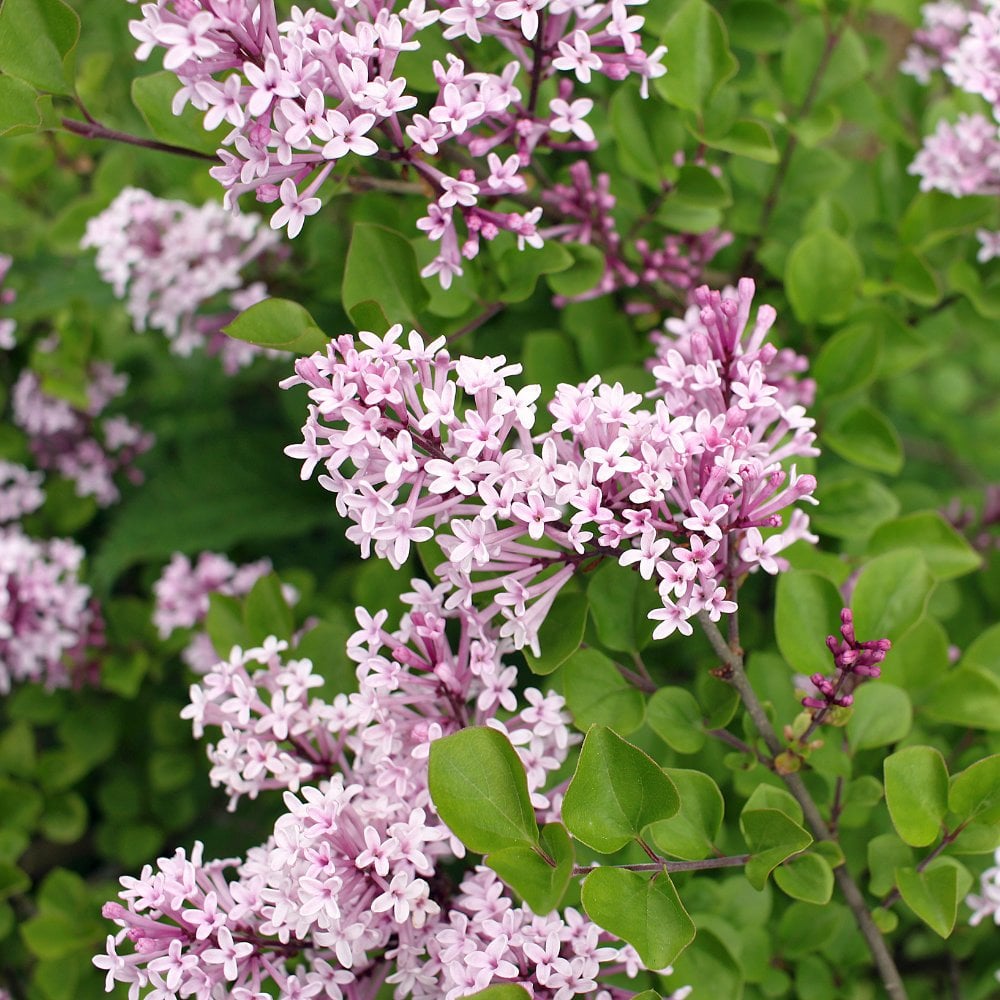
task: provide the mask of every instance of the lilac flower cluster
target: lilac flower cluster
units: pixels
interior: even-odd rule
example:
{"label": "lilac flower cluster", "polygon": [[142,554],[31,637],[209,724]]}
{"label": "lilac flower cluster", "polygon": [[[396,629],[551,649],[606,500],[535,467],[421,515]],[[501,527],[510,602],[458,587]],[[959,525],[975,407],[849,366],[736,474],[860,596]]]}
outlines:
{"label": "lilac flower cluster", "polygon": [[[394,0],[333,0],[329,14],[295,7],[289,19],[279,23],[273,0],[228,5],[192,0],[160,0],[142,5],[142,19],[129,25],[140,44],[136,57],[143,61],[157,48],[164,50],[164,68],[176,73],[182,85],[173,103],[176,114],[188,103],[205,113],[204,126],[211,131],[225,122],[232,127],[211,173],[225,187],[227,207],[251,190],[262,203],[281,202],[270,221],[293,237],[321,206],[319,191],[338,166],[344,173],[371,170],[374,161],[388,161],[417,179],[433,193],[426,217],[418,224],[441,249],[423,273],[437,275],[444,288],[462,271],[461,259],[476,257],[480,243],[507,230],[523,245],[542,245],[537,230],[542,208],[516,212],[503,200],[520,197],[530,186],[525,174],[537,150],[593,150],[594,134],[586,119],[595,102],[575,94],[576,83],[587,85],[595,73],[617,81],[638,74],[644,93],[649,79],[662,75],[664,47],[645,53],[639,33],[645,21],[626,0],[581,4],[575,0],[441,0],[436,10],[417,0],[397,9]],[[408,54],[441,40],[451,47],[464,44],[463,59],[449,53],[446,63],[431,62],[437,96],[421,101],[402,73]],[[467,65],[467,56],[481,46],[492,72]]]}
{"label": "lilac flower cluster", "polygon": [[[641,239],[635,240],[633,245],[626,246],[613,215],[617,198],[610,192],[610,175],[601,172],[595,183],[588,161],[580,160],[569,167],[570,184],[557,183],[542,192],[542,199],[562,221],[545,229],[544,236],[598,247],[605,255],[605,269],[595,288],[571,299],[575,301],[587,300],[625,288],[633,288],[641,283],[648,286],[665,285],[688,294],[700,283],[706,267],[718,252],[733,241],[733,234],[714,229],[700,234],[666,234],[658,248]],[[645,311],[650,306],[637,301],[629,305],[630,311]],[[554,303],[559,306],[571,300],[557,296]]]}
{"label": "lilac flower cluster", "polygon": [[[514,904],[492,872],[480,868],[455,889],[438,870],[440,859],[464,855],[464,849],[435,815],[426,785],[430,742],[468,725],[488,723],[506,731],[525,765],[534,803],[544,817],[558,813],[559,791],[544,788],[572,742],[561,697],[529,689],[520,708],[513,690],[516,670],[500,660],[510,647],[479,613],[444,607],[445,589],[414,581],[414,592],[403,597],[411,608],[393,634],[384,629],[387,613],[357,610],[359,629],[348,641],[348,653],[358,666],[359,691],[327,702],[314,693],[323,684],[308,660],[287,658],[287,643],[269,638],[260,648],[234,651],[191,688],[191,704],[183,711],[199,737],[205,726],[221,726],[222,740],[209,748],[213,781],[238,797],[284,787],[286,808],[267,843],[250,851],[245,860],[202,861],[200,844],[188,859],[182,851],[122,881],[121,902],[107,903],[103,912],[121,928],[94,963],[107,971],[107,990],[117,982],[130,983],[130,998],[228,995],[240,1000],[266,1000],[268,980],[287,998],[322,996],[370,1000],[384,983],[393,984],[396,998],[452,1000],[495,982],[525,982],[540,1000],[595,994],[605,1000],[628,996],[633,991],[598,989],[597,976],[622,971],[634,976],[640,967],[633,948],[619,945],[578,913],[538,915]],[[126,938],[135,950],[118,954]],[[492,717],[499,706],[506,721]]]}
{"label": "lilac flower cluster", "polygon": [[[209,597],[213,593],[235,597],[246,596],[259,579],[271,572],[272,564],[265,558],[239,567],[222,554],[202,551],[194,564],[185,554],[175,553],[154,585],[153,622],[163,640],[179,629],[191,629],[203,624],[210,607]],[[182,659],[197,673],[205,673],[217,662],[218,658],[207,632],[199,631],[194,634],[182,654]],[[284,589],[285,598],[292,604],[297,597],[295,591],[286,585]]]}
{"label": "lilac flower cluster", "polygon": [[762,305],[750,324],[754,284],[743,278],[736,296],[724,297],[703,287],[696,291],[697,314],[676,338],[664,335],[654,370],[653,409],[641,408],[642,396],[594,378],[580,386],[560,385],[549,407],[552,430],[533,436],[539,387],[507,384],[521,369],[500,357],[452,359],[440,340],[426,346],[414,332],[403,347],[400,326],[381,337],[368,333],[334,340],[326,351],[301,360],[283,386],[306,385],[312,401],[302,443],[285,449],[302,463],[303,479],[321,467],[320,485],[336,494],[338,511],[353,522],[346,532],[367,558],[372,552],[400,567],[414,544],[435,538],[449,560],[435,570],[450,589],[449,606],[470,606],[477,597],[489,618],[502,617],[501,634],[537,650],[537,631],[562,587],[577,569],[611,557],[658,584],[663,606],[651,612],[656,638],[692,631],[689,619],[703,609],[715,620],[737,607],[727,596],[726,582],[752,570],[779,571],[779,550],[808,533],[808,517],[796,510],[784,530],[765,539],[761,530],[780,527],[782,511],[799,500],[812,500],[815,478],[782,469],[782,463],[815,453],[813,428],[802,404],[811,398],[812,385],[793,378],[802,361],[763,343],[775,311]]}
{"label": "lilac flower cluster", "polygon": [[[980,894],[970,894],[966,899],[966,903],[973,912],[969,922],[974,927],[988,917],[992,919],[996,924],[1000,926],[1000,848],[994,855],[995,864],[981,874]],[[996,974],[1000,979],[1000,971]]]}
{"label": "lilac flower cluster", "polygon": [[854,629],[852,610],[846,608],[841,611],[841,637],[828,636],[826,642],[834,661],[835,672],[831,679],[818,672],[810,677],[814,692],[802,698],[803,707],[812,710],[814,725],[822,722],[831,709],[849,706],[853,704],[853,692],[859,684],[869,679],[879,678],[881,671],[879,666],[892,646],[889,639],[858,641]]}
{"label": "lilac flower cluster", "polygon": [[[955,86],[969,94],[983,98],[993,117],[979,112],[962,114],[954,124],[944,121],[939,122],[933,134],[926,138],[908,171],[921,178],[921,190],[940,190],[957,197],[969,195],[994,195],[1000,192],[1000,65],[1000,5],[994,0],[965,5],[949,2],[930,3],[922,8],[924,25],[916,34],[901,68],[924,83],[929,82],[932,72],[941,68]],[[981,230],[977,233],[981,246],[977,259],[984,264],[1000,254],[1000,233]]]}
{"label": "lilac flower cluster", "polygon": [[110,506],[121,497],[114,477],[121,472],[132,483],[142,482],[142,476],[133,462],[153,445],[153,437],[121,415],[109,416],[103,413],[110,403],[123,393],[128,383],[127,376],[115,372],[109,364],[97,361],[88,368],[87,407],[78,409],[65,400],[46,393],[38,376],[28,368],[22,371],[12,390],[13,422],[26,433],[34,459],[40,469],[58,474],[74,482],[77,494],[82,497],[93,496],[100,506]]}
{"label": "lilac flower cluster", "polygon": [[[9,305],[15,300],[16,294],[13,289],[3,287],[5,281],[12,263],[12,257],[0,253],[0,306]],[[0,316],[0,349],[7,350],[13,349],[16,343],[15,335],[16,323],[12,318]]]}
{"label": "lilac flower cluster", "polygon": [[41,507],[45,499],[45,495],[42,489],[43,473],[32,471],[18,464],[0,460],[0,524],[17,521]]}
{"label": "lilac flower cluster", "polygon": [[[231,374],[264,353],[275,354],[225,336],[221,330],[236,314],[267,297],[266,287],[261,281],[246,284],[241,272],[278,242],[276,235],[260,225],[259,215],[234,215],[211,201],[199,208],[181,201],[161,199],[141,189],[125,188],[104,212],[89,221],[81,246],[97,249],[96,265],[102,278],[111,285],[119,298],[127,297],[127,308],[136,330],[155,329],[167,335],[173,352],[184,357],[201,348],[211,355],[219,355],[225,370]],[[215,305],[225,292],[225,302]]]}
{"label": "lilac flower cluster", "polygon": [[84,556],[83,549],[67,539],[37,540],[29,537],[17,525],[0,528],[0,693],[7,693],[14,682],[39,682],[49,688],[64,687],[90,680],[91,665],[87,651],[103,643],[103,621],[88,587],[79,581],[79,572]]}

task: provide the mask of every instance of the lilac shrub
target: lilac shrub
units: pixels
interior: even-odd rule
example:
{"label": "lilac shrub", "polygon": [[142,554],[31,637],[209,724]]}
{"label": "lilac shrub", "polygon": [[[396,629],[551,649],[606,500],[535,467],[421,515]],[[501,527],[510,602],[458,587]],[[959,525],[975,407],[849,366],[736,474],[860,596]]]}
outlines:
{"label": "lilac shrub", "polygon": [[13,421],[26,435],[35,462],[40,469],[60,475],[72,481],[79,497],[92,496],[99,506],[106,507],[118,501],[121,493],[114,477],[120,473],[133,483],[142,482],[142,474],[135,464],[136,459],[152,447],[152,436],[124,417],[105,413],[108,406],[125,392],[129,378],[104,362],[95,362],[87,369],[86,406],[78,407],[45,391],[39,376],[27,367],[21,372],[12,390]]}
{"label": "lilac shrub", "polygon": [[0,528],[0,694],[7,694],[14,683],[37,682],[50,689],[83,684],[93,679],[92,649],[103,643],[103,621],[90,589],[79,578],[85,551],[70,540],[57,538],[42,540],[30,538],[17,524]]}
{"label": "lilac shrub", "polygon": [[[558,815],[561,786],[548,787],[575,739],[560,696],[531,689],[515,695],[516,668],[502,662],[512,645],[492,629],[487,614],[444,605],[445,588],[414,581],[407,612],[396,632],[385,631],[386,612],[357,611],[359,629],[348,639],[348,654],[358,665],[359,691],[326,701],[315,692],[323,683],[308,659],[292,658],[286,642],[271,638],[255,649],[235,649],[191,688],[191,702],[183,712],[199,738],[207,727],[222,729],[222,738],[208,747],[212,781],[230,794],[230,807],[270,789],[284,789],[285,811],[267,842],[240,859],[204,861],[200,845],[145,867],[139,878],[122,878],[121,901],[107,903],[103,912],[121,928],[94,963],[107,971],[107,985],[130,983],[130,996],[268,997],[272,983],[283,997],[373,998],[384,982],[399,997],[455,999],[493,983],[526,982],[539,999],[592,995],[611,1000],[634,992],[598,984],[599,977],[622,971],[633,977],[642,968],[631,945],[620,946],[574,909],[542,915],[515,904],[492,871],[479,867],[455,888],[439,865],[464,854],[464,847],[437,818],[426,784],[430,742],[470,725],[486,723],[507,733],[526,769],[533,804],[542,816]],[[126,939],[133,950],[119,953]]]}
{"label": "lilac shrub", "polygon": [[[16,299],[16,292],[12,289],[3,287],[13,261],[9,255],[0,254],[0,306],[9,305]],[[0,349],[7,350],[13,349],[16,343],[15,334],[16,324],[15,320],[9,317],[0,316]]]}
{"label": "lilac shrub", "polygon": [[[444,288],[462,271],[461,259],[477,257],[481,243],[509,231],[520,246],[540,246],[541,206],[521,207],[533,158],[543,151],[591,151],[597,146],[587,118],[594,101],[576,94],[596,73],[617,81],[638,75],[645,94],[648,81],[664,73],[663,47],[644,52],[639,32],[645,19],[620,0],[583,6],[565,0],[488,3],[442,3],[438,10],[416,0],[396,11],[394,2],[332,3],[330,14],[295,7],[289,20],[279,22],[273,4],[223,6],[191,0],[162,0],[142,6],[143,19],[130,24],[140,61],[162,48],[164,67],[176,74],[181,85],[174,100],[175,114],[189,103],[204,113],[205,128],[231,125],[212,175],[226,188],[226,204],[232,208],[243,193],[253,192],[262,203],[280,203],[270,222],[294,237],[320,208],[324,182],[385,161],[416,178],[431,194],[427,215],[417,224],[440,249],[423,274],[436,275]],[[402,73],[408,57],[432,35],[453,47],[466,44],[462,59],[449,51],[446,64],[434,59],[435,99],[421,98]]]}
{"label": "lilac shrub", "polygon": [[[273,570],[270,560],[262,559],[239,566],[220,553],[201,552],[194,563],[183,553],[175,553],[153,587],[155,601],[152,618],[161,639],[166,639],[179,629],[194,629],[203,624],[209,612],[211,593],[240,598],[247,595],[255,583]],[[193,635],[182,653],[182,658],[193,671],[204,674],[218,659],[207,632],[199,631]],[[293,603],[296,595],[293,589],[285,585],[283,589],[286,600]]]}
{"label": "lilac shrub", "polygon": [[89,221],[81,246],[97,249],[97,270],[119,298],[127,298],[127,309],[136,330],[155,329],[166,334],[173,352],[184,357],[199,349],[220,357],[224,369],[231,374],[265,352],[255,346],[226,337],[221,329],[239,313],[267,297],[266,285],[259,281],[247,283],[241,273],[266,253],[275,251],[278,235],[260,226],[260,216],[232,214],[211,201],[199,208],[177,200],[162,199],[137,188],[125,188],[105,211]]}
{"label": "lilac shrub", "polygon": [[812,501],[815,477],[797,474],[793,459],[815,455],[813,422],[804,411],[813,387],[794,378],[804,361],[763,342],[776,314],[764,304],[750,322],[754,283],[744,278],[733,296],[697,289],[695,315],[658,345],[652,408],[641,408],[642,397],[595,377],[578,386],[561,385],[550,403],[551,430],[533,434],[540,387],[507,384],[522,369],[500,357],[452,359],[441,339],[427,345],[413,332],[403,346],[401,326],[380,337],[367,333],[334,341],[326,351],[296,362],[296,374],[282,386],[307,385],[311,401],[303,442],[285,451],[302,462],[303,479],[321,467],[320,485],[336,494],[338,511],[352,522],[346,533],[363,551],[402,566],[413,545],[435,537],[449,560],[436,569],[450,590],[449,605],[470,606],[474,595],[492,617],[502,618],[501,634],[538,652],[538,630],[560,590],[578,570],[610,556],[657,585],[663,606],[651,612],[657,640],[676,631],[691,634],[691,618],[704,609],[714,622],[737,607],[727,596],[726,581],[750,571],[778,572],[781,549],[808,535],[808,517],[796,508],[785,525],[781,512],[800,500]]}

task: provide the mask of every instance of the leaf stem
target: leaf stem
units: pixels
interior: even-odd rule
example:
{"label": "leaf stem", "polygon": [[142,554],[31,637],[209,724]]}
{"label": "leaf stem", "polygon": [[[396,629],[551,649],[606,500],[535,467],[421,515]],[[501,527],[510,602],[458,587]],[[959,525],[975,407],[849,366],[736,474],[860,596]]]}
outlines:
{"label": "leaf stem", "polygon": [[669,873],[674,873],[740,867],[746,864],[751,855],[740,855],[710,858],[694,861],[679,861],[675,862],[665,861],[650,863],[611,865],[574,866],[573,876],[586,875],[600,867],[611,867],[631,871],[642,872],[665,871]]}

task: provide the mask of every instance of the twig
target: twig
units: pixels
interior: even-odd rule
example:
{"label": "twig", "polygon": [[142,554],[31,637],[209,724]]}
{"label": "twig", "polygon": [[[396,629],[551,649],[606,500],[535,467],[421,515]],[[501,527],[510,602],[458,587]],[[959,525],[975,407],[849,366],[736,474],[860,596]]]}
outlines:
{"label": "twig", "polygon": [[[833,869],[836,882],[867,944],[891,1000],[908,1000],[905,987],[884,939],[872,918],[862,893],[846,865],[842,864]],[[738,648],[731,648],[706,612],[702,611],[698,616],[710,643],[725,665],[725,678],[738,692],[746,710],[772,755],[776,758],[784,749],[746,675],[742,653]],[[837,842],[813,799],[798,773],[781,773],[782,779],[802,809],[805,820],[817,840]]]}
{"label": "twig", "polygon": [[218,160],[216,156],[198,151],[133,135],[109,128],[95,121],[82,122],[75,119],[63,117],[60,122],[67,131],[91,139],[105,139],[176,155],[214,162]]}

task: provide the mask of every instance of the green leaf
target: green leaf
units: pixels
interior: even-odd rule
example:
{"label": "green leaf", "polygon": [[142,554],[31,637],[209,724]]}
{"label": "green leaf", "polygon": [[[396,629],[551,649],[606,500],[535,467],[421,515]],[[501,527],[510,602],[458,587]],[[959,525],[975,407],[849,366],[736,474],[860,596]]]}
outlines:
{"label": "green leaf", "polygon": [[839,538],[862,538],[869,535],[878,524],[895,516],[899,512],[900,504],[894,493],[873,477],[859,472],[852,472],[833,479],[820,481],[816,494],[819,504],[810,514],[810,524],[824,534]]}
{"label": "green leaf", "polygon": [[911,251],[903,250],[900,255],[893,270],[891,286],[901,292],[905,297],[921,306],[933,307],[941,298],[941,289],[937,276],[923,257]]}
{"label": "green leaf", "polygon": [[899,230],[900,239],[915,250],[922,251],[978,224],[986,224],[995,206],[995,199],[983,196],[971,196],[959,198],[936,191],[916,195],[904,214]]}
{"label": "green leaf", "polygon": [[778,163],[779,155],[770,132],[766,126],[757,121],[749,119],[741,119],[734,124],[724,136],[707,136],[695,131],[696,137],[707,146],[764,163]]}
{"label": "green leaf", "polygon": [[821,72],[819,85],[814,96],[815,102],[820,105],[862,78],[868,70],[868,59],[862,40],[851,28],[845,28],[831,54],[826,52],[829,33],[822,18],[815,16],[799,22],[786,39],[782,49],[781,74],[783,96],[791,106],[801,106],[813,88],[817,73]]}
{"label": "green leaf", "polygon": [[479,1000],[531,1000],[531,994],[522,986],[510,984],[490,986],[473,994],[468,995],[467,1000],[475,998]]}
{"label": "green leaf", "polygon": [[664,771],[675,785],[680,799],[680,810],[672,817],[653,823],[649,828],[649,837],[660,850],[669,855],[685,860],[700,860],[711,855],[722,823],[724,812],[724,799],[718,786],[710,776],[700,771],[674,768],[669,768]]}
{"label": "green leaf", "polygon": [[649,701],[647,709],[647,720],[650,726],[672,749],[683,754],[697,753],[705,743],[701,709],[696,699],[687,689],[678,687],[664,687],[655,692]]}
{"label": "green leaf", "polygon": [[1000,622],[979,634],[964,651],[961,661],[962,666],[980,667],[1000,673]]}
{"label": "green leaf", "polygon": [[300,357],[325,350],[330,338],[321,331],[308,311],[296,302],[278,298],[268,298],[252,306],[237,316],[233,321],[223,328],[223,332],[232,338],[262,347],[293,352]]}
{"label": "green leaf", "polygon": [[617,87],[610,103],[610,127],[615,140],[617,160],[625,174],[643,181],[652,189],[660,191],[664,182],[674,177],[675,169],[672,165],[672,153],[683,143],[683,133],[676,120],[676,114],[660,101],[643,100],[637,87],[624,85]]}
{"label": "green leaf", "polygon": [[960,666],[944,676],[932,691],[922,708],[933,718],[956,725],[992,731],[1000,731],[1000,678],[983,668]]}
{"label": "green leaf", "polygon": [[803,820],[803,811],[801,806],[790,793],[783,788],[768,784],[761,783],[756,787],[744,805],[744,810],[774,809],[782,813],[796,823],[801,824]]}
{"label": "green leaf", "polygon": [[526,383],[537,383],[541,388],[541,399],[548,399],[553,396],[558,385],[563,382],[576,383],[579,379],[579,366],[573,342],[562,331],[533,331],[525,339],[522,355],[523,377]]}
{"label": "green leaf", "polygon": [[42,91],[67,96],[73,94],[74,53],[80,32],[80,20],[74,10],[61,0],[5,0],[0,7],[0,72],[20,80]]}
{"label": "green leaf", "polygon": [[869,562],[861,572],[852,596],[852,604],[856,634],[862,641],[882,638],[897,639],[922,617],[929,596],[934,584],[923,555],[914,549],[903,549],[878,556]]}
{"label": "green leaf", "polygon": [[526,648],[524,652],[529,666],[534,673],[542,675],[552,673],[579,649],[587,622],[588,602],[585,594],[564,591],[555,600],[539,631],[538,640],[540,655],[536,656],[532,651]]}
{"label": "green leaf", "polygon": [[183,148],[210,154],[214,153],[222,144],[221,140],[230,127],[227,123],[212,133],[203,128],[204,112],[200,112],[189,103],[179,115],[173,115],[172,106],[175,95],[180,88],[177,76],[173,72],[162,71],[133,79],[131,86],[131,98],[154,136],[160,141]]}
{"label": "green leaf", "polygon": [[787,860],[775,869],[773,875],[775,882],[781,890],[791,897],[808,903],[825,904],[831,899],[834,880],[833,872],[828,861],[817,853],[805,853]]}
{"label": "green leaf", "polygon": [[216,652],[221,658],[227,658],[235,645],[244,648],[252,645],[244,621],[242,601],[232,596],[212,592],[209,596],[209,610],[205,620],[205,629]]}
{"label": "green leaf", "polygon": [[62,844],[70,844],[80,839],[86,831],[88,820],[88,811],[86,803],[82,796],[74,792],[66,792],[55,796],[48,801],[39,823],[40,830],[50,842]]}
{"label": "green leaf", "polygon": [[565,270],[549,272],[545,275],[547,282],[555,295],[571,297],[580,295],[590,291],[596,287],[605,271],[606,261],[604,253],[594,246],[574,243],[563,246],[572,256],[572,265]]}
{"label": "green leaf", "polygon": [[605,725],[622,734],[631,733],[642,724],[645,711],[645,701],[642,694],[625,680],[610,659],[596,649],[580,649],[563,664],[562,671],[564,696],[577,728],[585,732],[594,724]]}
{"label": "green leaf", "polygon": [[[673,972],[667,983],[693,987],[691,996],[723,998],[727,1000],[743,1000],[744,972],[736,955],[740,954],[739,946],[747,940],[739,935],[723,935],[721,927],[718,934],[709,926],[704,926],[700,918],[696,918],[698,922],[696,939],[672,963]],[[746,950],[743,955],[745,961]]]}
{"label": "green leaf", "polygon": [[727,186],[707,168],[691,164],[686,164],[680,168],[676,186],[676,197],[696,207],[725,207],[732,203],[732,196]]}
{"label": "green leaf", "polygon": [[641,835],[642,830],[651,823],[674,815],[680,806],[678,794],[671,780],[649,756],[606,727],[594,726],[586,736],[574,775],[566,792],[563,804],[563,819],[572,835],[598,852],[611,854]]}
{"label": "green leaf", "polygon": [[248,639],[255,644],[262,643],[269,635],[280,639],[290,639],[294,628],[294,620],[292,612],[285,599],[280,579],[272,572],[258,579],[244,601],[243,617]]}
{"label": "green leaf", "polygon": [[799,322],[831,324],[843,320],[852,308],[863,277],[862,264],[853,246],[832,230],[821,229],[803,236],[792,248],[786,260],[784,278],[789,301]]}
{"label": "green leaf", "polygon": [[762,890],[771,871],[785,859],[807,848],[812,842],[812,836],[803,827],[784,812],[774,808],[745,808],[740,816],[740,828],[752,855],[745,868],[746,878],[755,889]]}
{"label": "green leaf", "polygon": [[884,763],[885,797],[894,827],[904,842],[914,847],[925,847],[935,842],[940,834],[944,817],[949,808],[947,768],[943,756],[937,749],[927,746],[912,746],[888,756]]}
{"label": "green leaf", "polygon": [[471,727],[432,742],[429,763],[429,786],[432,799],[440,817],[468,848],[482,855],[516,846],[538,844],[539,834],[528,791],[524,767],[505,734],[488,727]]}
{"label": "green leaf", "polygon": [[832,662],[825,640],[828,635],[836,633],[840,623],[840,614],[843,604],[839,591],[826,577],[814,572],[791,569],[778,577],[775,608],[775,629],[778,647],[783,657],[796,671],[809,675],[817,672],[828,673]]}
{"label": "green leaf", "polygon": [[9,76],[0,76],[0,135],[16,135],[33,131],[41,124],[41,116],[37,105],[38,95],[34,88],[19,80]]}
{"label": "green leaf", "polygon": [[974,763],[953,777],[947,795],[947,807],[964,821],[975,819],[984,824],[992,824],[1000,822],[1000,754],[995,754]]}
{"label": "green leaf", "polygon": [[899,837],[891,833],[887,833],[875,837],[868,842],[867,857],[870,874],[869,891],[876,896],[884,896],[895,887],[895,870],[913,865],[914,853]]}
{"label": "green leaf", "polygon": [[852,712],[846,728],[848,741],[853,750],[876,748],[898,742],[909,733],[912,723],[912,707],[908,695],[901,689],[880,681],[874,681],[860,687],[855,694]]}
{"label": "green leaf", "polygon": [[[359,328],[382,334],[394,323],[416,324],[419,311],[427,304],[428,296],[419,273],[416,257],[410,242],[400,233],[378,224],[359,222],[354,225],[346,260],[342,286],[342,302],[345,309]],[[384,318],[383,322],[372,322],[379,317],[373,310],[363,308],[366,303],[375,303]]]}
{"label": "green leaf", "polygon": [[[525,846],[510,847],[489,853],[486,862],[528,905],[534,913],[543,916],[558,907],[571,879],[575,858],[574,848],[565,827],[559,823],[550,823],[541,828],[538,850]],[[556,864],[551,865],[540,855],[541,850]]]}
{"label": "green leaf", "polygon": [[663,40],[670,53],[669,72],[656,80],[656,90],[669,102],[681,108],[693,111],[701,110],[719,86],[736,73],[739,65],[729,49],[725,25],[719,13],[704,0],[687,0],[667,22]]}
{"label": "green leaf", "polygon": [[854,391],[868,384],[874,377],[878,367],[882,344],[881,332],[874,322],[860,321],[843,328],[825,342],[812,369],[812,373],[825,396],[840,395]]}
{"label": "green leaf", "polygon": [[823,441],[842,457],[865,469],[897,475],[903,467],[903,448],[896,430],[880,412],[867,404],[859,403],[840,412],[832,419],[823,434]]}
{"label": "green leaf", "polygon": [[869,540],[868,553],[877,554],[905,547],[917,549],[922,552],[932,576],[938,580],[951,579],[979,569],[983,559],[956,530],[935,511],[921,511],[880,525]]}
{"label": "green leaf", "polygon": [[581,897],[584,908],[590,918],[609,932],[632,945],[648,968],[661,969],[673,962],[677,955],[694,940],[696,928],[684,908],[668,875],[660,872],[652,878],[636,872],[613,868],[598,868],[589,874],[583,882]]}
{"label": "green leaf", "polygon": [[6,862],[0,862],[0,900],[5,900],[11,896],[26,892],[31,887],[31,879],[25,872],[12,863]]}
{"label": "green leaf", "polygon": [[591,619],[601,643],[613,651],[637,652],[643,645],[643,639],[649,636],[647,613],[656,597],[654,588],[645,585],[639,574],[613,560],[606,560],[590,577],[587,588]]}
{"label": "green leaf", "polygon": [[294,465],[282,457],[282,449],[288,442],[287,432],[277,429],[230,437],[208,436],[186,442],[178,458],[143,486],[128,502],[115,509],[92,565],[91,579],[100,587],[106,587],[124,570],[138,562],[170,557],[174,552],[223,551],[240,542],[300,536],[319,525],[331,530],[334,515],[330,502],[310,495],[312,491],[303,490]]}
{"label": "green leaf", "polygon": [[733,45],[756,53],[768,53],[781,51],[787,39],[791,25],[790,16],[783,8],[769,0],[739,0],[729,8],[727,15],[727,23]]}
{"label": "green leaf", "polygon": [[553,273],[564,272],[574,265],[574,257],[563,245],[550,239],[540,248],[528,248],[521,250],[513,247],[504,252],[497,264],[497,273],[504,285],[499,297],[501,301],[513,303],[525,301],[533,293],[539,277]]}
{"label": "green leaf", "polygon": [[957,914],[958,894],[958,871],[954,864],[947,863],[949,859],[938,859],[920,873],[913,868],[896,868],[895,880],[904,901],[914,913],[942,938],[949,937],[954,926]]}
{"label": "green leaf", "polygon": [[358,689],[355,663],[346,656],[346,641],[352,631],[340,622],[322,621],[317,625],[310,629],[299,641],[295,649],[295,657],[311,660],[315,672],[324,678],[330,686],[328,690],[333,693],[352,692]]}

